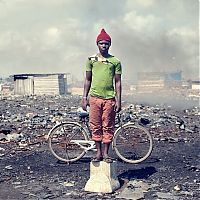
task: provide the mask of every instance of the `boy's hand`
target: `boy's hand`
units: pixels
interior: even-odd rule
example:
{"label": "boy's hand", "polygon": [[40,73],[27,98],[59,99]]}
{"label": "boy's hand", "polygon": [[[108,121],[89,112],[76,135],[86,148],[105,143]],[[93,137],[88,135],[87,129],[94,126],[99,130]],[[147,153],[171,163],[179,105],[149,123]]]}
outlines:
{"label": "boy's hand", "polygon": [[121,103],[117,101],[115,104],[115,112],[117,112],[117,113],[121,111]]}
{"label": "boy's hand", "polygon": [[82,101],[82,109],[86,111],[87,111],[88,100],[85,98],[83,98]]}

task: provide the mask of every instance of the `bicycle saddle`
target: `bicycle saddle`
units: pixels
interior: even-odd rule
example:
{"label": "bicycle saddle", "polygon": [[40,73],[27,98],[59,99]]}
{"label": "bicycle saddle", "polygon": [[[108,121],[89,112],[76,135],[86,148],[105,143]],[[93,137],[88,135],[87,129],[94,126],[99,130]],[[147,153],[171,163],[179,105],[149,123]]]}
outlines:
{"label": "bicycle saddle", "polygon": [[78,113],[79,115],[79,117],[84,118],[90,115],[88,114],[90,113],[84,112]]}
{"label": "bicycle saddle", "polygon": [[84,118],[90,115],[89,114],[89,113],[81,108],[79,108],[78,107],[77,112],[79,116],[79,117]]}

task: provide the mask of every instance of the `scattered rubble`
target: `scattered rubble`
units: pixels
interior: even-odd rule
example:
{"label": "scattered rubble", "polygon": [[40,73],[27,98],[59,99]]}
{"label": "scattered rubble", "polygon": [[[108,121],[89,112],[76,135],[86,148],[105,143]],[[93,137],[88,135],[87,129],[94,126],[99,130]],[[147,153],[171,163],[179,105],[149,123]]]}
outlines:
{"label": "scattered rubble", "polygon": [[75,114],[76,110],[80,105],[81,100],[79,96],[32,96],[16,97],[12,96],[0,100],[0,170],[0,199],[23,199],[27,200],[46,199],[54,199],[58,200],[65,199],[152,199],[174,199],[195,200],[200,199],[200,184],[199,180],[200,164],[200,155],[199,138],[200,126],[199,122],[200,114],[200,107],[193,107],[182,110],[177,110],[169,106],[159,105],[154,106],[139,104],[131,104],[124,102],[123,106],[129,109],[132,114],[132,118],[128,120],[125,112],[123,116],[124,121],[137,119],[139,123],[147,128],[153,136],[154,142],[154,149],[150,158],[142,163],[134,165],[118,161],[118,171],[121,188],[112,194],[103,194],[89,193],[84,191],[84,187],[89,177],[89,167],[90,157],[85,157],[78,162],[69,165],[57,161],[51,154],[47,144],[46,137],[50,129],[58,122],[71,119],[76,120],[77,116]]}

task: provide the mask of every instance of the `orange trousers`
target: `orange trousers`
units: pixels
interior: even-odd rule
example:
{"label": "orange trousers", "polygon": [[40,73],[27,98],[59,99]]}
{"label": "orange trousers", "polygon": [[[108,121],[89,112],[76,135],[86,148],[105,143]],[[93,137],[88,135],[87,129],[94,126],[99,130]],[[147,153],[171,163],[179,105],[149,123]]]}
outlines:
{"label": "orange trousers", "polygon": [[108,143],[112,142],[113,134],[114,136],[115,120],[115,116],[116,114],[114,109],[115,103],[115,98],[109,99],[102,99],[97,97],[93,97],[91,96],[89,100],[90,108],[89,114],[90,124],[90,128],[92,132],[92,140],[97,141],[101,141],[104,143]]}

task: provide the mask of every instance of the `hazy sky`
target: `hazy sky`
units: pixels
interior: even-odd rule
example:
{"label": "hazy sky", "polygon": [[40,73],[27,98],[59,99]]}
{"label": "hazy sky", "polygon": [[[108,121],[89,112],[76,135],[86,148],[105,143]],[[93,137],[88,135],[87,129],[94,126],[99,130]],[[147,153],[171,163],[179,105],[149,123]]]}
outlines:
{"label": "hazy sky", "polygon": [[199,78],[199,0],[95,0],[0,0],[0,75],[9,75],[21,73],[61,73],[70,72],[78,78],[83,79],[86,61],[87,57],[97,52],[96,37],[99,33],[101,28],[105,28],[112,38],[112,44],[110,53],[116,56],[121,60],[123,67],[123,78],[128,79],[135,79],[137,72],[152,71],[171,71],[182,70],[184,78]]}

